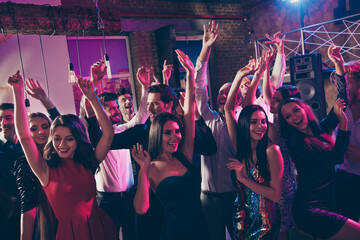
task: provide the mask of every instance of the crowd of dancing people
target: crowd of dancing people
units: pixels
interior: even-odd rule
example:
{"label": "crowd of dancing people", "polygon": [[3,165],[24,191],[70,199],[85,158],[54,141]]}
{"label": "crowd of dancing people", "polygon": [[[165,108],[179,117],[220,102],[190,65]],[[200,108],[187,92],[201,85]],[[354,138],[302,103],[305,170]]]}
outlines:
{"label": "crowd of dancing people", "polygon": [[[153,82],[148,67],[139,67],[136,76],[142,90],[138,112],[134,112],[132,91],[126,87],[114,92],[96,93],[95,83],[106,78],[106,65],[101,61],[94,63],[90,70],[91,81],[78,77],[77,85],[83,95],[79,117],[72,114],[61,115],[38,81],[31,79],[26,80],[17,72],[7,79],[12,90],[13,103],[0,103],[0,128],[1,134],[0,163],[0,238],[30,240],[112,239],[137,240],[149,239],[188,240],[225,240],[228,234],[231,239],[291,239],[289,232],[294,229],[313,239],[360,239],[360,188],[360,61],[344,63],[340,47],[330,45],[327,55],[335,67],[333,77],[337,90],[337,98],[326,117],[318,120],[310,106],[301,100],[300,92],[294,85],[283,85],[286,64],[282,35],[278,33],[272,36],[267,35],[269,47],[258,60],[252,59],[237,72],[234,80],[221,86],[216,101],[216,109],[211,109],[208,103],[207,68],[211,50],[220,34],[219,25],[212,21],[204,27],[202,48],[195,66],[184,52],[176,50],[178,60],[186,72],[186,89],[171,89],[168,84],[173,68],[164,61],[162,74],[163,83]],[[33,98],[39,100],[47,111],[49,116],[39,112],[28,115],[25,100],[25,92]]]}

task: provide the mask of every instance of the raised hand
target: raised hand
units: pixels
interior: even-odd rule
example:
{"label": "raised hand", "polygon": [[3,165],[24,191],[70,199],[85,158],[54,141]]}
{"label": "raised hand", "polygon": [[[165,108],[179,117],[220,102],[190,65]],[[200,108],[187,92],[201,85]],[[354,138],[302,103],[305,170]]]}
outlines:
{"label": "raised hand", "polygon": [[151,158],[149,154],[143,147],[141,144],[137,143],[137,144],[133,146],[132,153],[132,155],[135,161],[139,164],[140,168],[147,168],[150,166]]}
{"label": "raised hand", "polygon": [[268,34],[266,34],[266,37],[270,40],[265,42],[267,44],[274,44],[276,46],[278,54],[279,53],[283,53],[284,51],[284,41],[283,34],[281,32],[277,32],[272,36],[271,36]]}
{"label": "raised hand", "polygon": [[336,65],[337,64],[343,64],[344,62],[344,60],[341,54],[341,47],[338,47],[334,45],[331,45],[328,49],[328,56],[331,61]]}
{"label": "raised hand", "polygon": [[20,75],[20,71],[18,70],[15,74],[9,77],[7,83],[13,88],[23,88],[24,86],[24,82],[22,76]]}
{"label": "raised hand", "polygon": [[191,71],[193,72],[194,71],[194,67],[188,55],[187,55],[183,52],[181,50],[177,49],[178,50],[175,50],[177,54],[179,60],[182,66],[185,68],[186,72],[191,72]]}
{"label": "raised hand", "polygon": [[243,76],[252,75],[258,70],[259,65],[255,59],[251,59],[247,65],[239,70],[238,73],[241,73]]}
{"label": "raised hand", "polygon": [[247,177],[244,167],[244,165],[236,159],[232,158],[229,158],[230,162],[226,164],[227,168],[230,170],[234,170],[236,174],[238,181],[242,183],[248,179],[248,175]]}
{"label": "raised hand", "polygon": [[142,66],[143,67],[138,68],[137,75],[136,75],[139,82],[139,83],[147,88],[150,86],[150,69],[146,67]]}
{"label": "raised hand", "polygon": [[151,82],[151,86],[156,85],[157,85],[161,84],[158,78],[154,75],[152,75],[153,81]]}
{"label": "raised hand", "polygon": [[81,91],[86,98],[90,100],[91,99],[96,98],[96,96],[94,86],[92,81],[84,79],[79,76],[78,77],[78,83],[77,83]]}
{"label": "raised hand", "polygon": [[171,76],[171,74],[173,70],[173,65],[171,64],[167,65],[167,61],[165,59],[164,61],[162,73],[164,81],[164,84],[168,85],[168,82]]}
{"label": "raised hand", "polygon": [[342,99],[339,98],[335,101],[334,106],[334,112],[338,118],[340,122],[343,120],[347,120],[347,118],[344,112],[344,110],[346,107],[345,101]]}
{"label": "raised hand", "polygon": [[261,67],[265,67],[265,70],[270,68],[270,66],[275,57],[275,50],[271,45],[269,50],[264,50],[262,53],[262,59],[264,59],[263,63],[265,64],[261,66],[259,66],[259,68]]}
{"label": "raised hand", "polygon": [[212,46],[215,42],[218,37],[219,23],[215,24],[215,21],[210,21],[208,25],[208,29],[204,23],[203,45],[209,48],[213,47]]}
{"label": "raised hand", "polygon": [[91,73],[92,79],[93,81],[97,81],[102,80],[105,75],[107,70],[107,66],[106,66],[104,61],[102,60],[95,62],[91,67]]}
{"label": "raised hand", "polygon": [[36,99],[41,101],[42,100],[47,99],[47,96],[44,90],[41,86],[38,80],[35,81],[31,78],[30,78],[25,82],[27,87],[27,88],[26,92],[32,97]]}

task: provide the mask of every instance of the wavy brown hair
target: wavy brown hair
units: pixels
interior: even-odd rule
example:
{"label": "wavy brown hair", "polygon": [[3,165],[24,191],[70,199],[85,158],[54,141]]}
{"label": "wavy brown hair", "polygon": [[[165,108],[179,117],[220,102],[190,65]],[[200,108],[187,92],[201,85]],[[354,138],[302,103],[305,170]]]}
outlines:
{"label": "wavy brown hair", "polygon": [[74,161],[82,164],[85,168],[91,170],[94,174],[98,167],[99,164],[95,156],[93,148],[87,137],[86,131],[84,126],[80,119],[76,116],[72,114],[58,116],[53,122],[50,129],[50,133],[48,142],[44,148],[44,157],[47,161],[49,167],[55,168],[61,164],[61,160],[53,145],[54,132],[57,126],[61,126],[69,128],[70,131],[75,139],[77,143],[77,147],[74,153]]}

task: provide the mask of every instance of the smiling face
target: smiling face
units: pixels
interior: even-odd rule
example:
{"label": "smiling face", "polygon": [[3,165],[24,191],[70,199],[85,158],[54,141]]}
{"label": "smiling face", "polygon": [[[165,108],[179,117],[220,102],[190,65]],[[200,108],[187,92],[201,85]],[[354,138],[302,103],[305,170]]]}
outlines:
{"label": "smiling face", "polygon": [[121,119],[120,111],[119,110],[119,106],[116,100],[112,100],[104,103],[104,108],[106,113],[109,117],[112,122],[112,124],[116,124],[120,123]]}
{"label": "smiling face", "polygon": [[272,100],[271,98],[270,108],[270,112],[274,114],[277,114],[278,113],[278,109],[280,104],[283,100],[283,97],[280,91],[276,90],[274,94]]}
{"label": "smiling face", "polygon": [[161,93],[155,92],[157,93],[149,93],[148,95],[147,104],[147,108],[150,118],[151,122],[155,118],[157,114],[163,112],[167,112],[171,113],[172,106],[172,102],[170,102],[167,104],[164,103],[161,99]]}
{"label": "smiling face", "polygon": [[33,139],[37,145],[45,145],[48,139],[50,130],[49,122],[45,119],[41,117],[34,117],[30,122],[30,129],[31,135]]}
{"label": "smiling face", "polygon": [[0,126],[1,134],[3,134],[4,139],[9,140],[11,140],[15,135],[14,116],[14,111],[11,109],[8,109],[4,110],[0,110]]}
{"label": "smiling face", "polygon": [[250,136],[251,140],[256,141],[260,141],[264,136],[266,132],[267,128],[267,122],[265,113],[263,111],[257,110],[251,115],[250,122]]}
{"label": "smiling face", "polygon": [[52,143],[54,148],[58,154],[60,158],[65,159],[73,158],[74,156],[75,151],[77,147],[77,142],[75,138],[68,127],[60,126],[59,126],[54,129],[54,135]]}
{"label": "smiling face", "polygon": [[119,96],[118,99],[119,106],[120,112],[124,115],[129,115],[133,113],[134,112],[133,105],[132,97],[129,93],[125,93],[125,94]]}
{"label": "smiling face", "polygon": [[292,102],[285,104],[281,109],[281,113],[284,118],[289,125],[294,127],[298,130],[303,132],[309,127],[307,114],[306,114],[305,110],[296,103]]}
{"label": "smiling face", "polygon": [[175,122],[170,120],[165,123],[163,127],[162,138],[162,151],[164,152],[173,153],[177,151],[181,138],[182,138],[179,125]]}

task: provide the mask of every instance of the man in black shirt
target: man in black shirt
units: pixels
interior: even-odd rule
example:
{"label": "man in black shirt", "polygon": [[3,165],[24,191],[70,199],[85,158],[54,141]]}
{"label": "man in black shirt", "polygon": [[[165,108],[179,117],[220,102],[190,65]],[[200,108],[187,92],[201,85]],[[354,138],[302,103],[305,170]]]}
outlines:
{"label": "man in black shirt", "polygon": [[[0,202],[5,205],[6,199],[11,201],[11,211],[5,208],[6,212],[1,211],[0,222],[0,236],[4,237],[4,239],[20,239],[20,199],[14,173],[14,163],[18,157],[22,156],[23,152],[20,144],[17,140],[14,124],[14,105],[10,103],[4,103],[0,105],[0,131],[1,135],[0,144],[0,190],[4,196],[0,196],[4,199]],[[0,206],[1,209],[5,206]]]}

